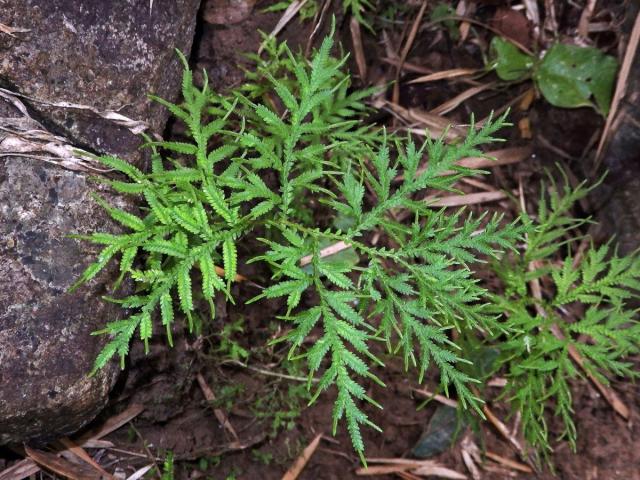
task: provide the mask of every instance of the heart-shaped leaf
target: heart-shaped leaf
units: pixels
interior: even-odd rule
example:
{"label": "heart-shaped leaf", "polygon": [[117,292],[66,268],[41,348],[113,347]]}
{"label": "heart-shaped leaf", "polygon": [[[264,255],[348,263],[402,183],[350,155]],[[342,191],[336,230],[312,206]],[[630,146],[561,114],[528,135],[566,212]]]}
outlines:
{"label": "heart-shaped leaf", "polygon": [[567,108],[573,108],[585,106],[595,106],[599,112],[606,116],[610,106],[615,78],[618,67],[618,61],[613,57],[602,53],[599,49],[591,47],[580,47],[572,45],[555,44],[546,54],[534,74],[534,80],[545,99],[555,106]]}

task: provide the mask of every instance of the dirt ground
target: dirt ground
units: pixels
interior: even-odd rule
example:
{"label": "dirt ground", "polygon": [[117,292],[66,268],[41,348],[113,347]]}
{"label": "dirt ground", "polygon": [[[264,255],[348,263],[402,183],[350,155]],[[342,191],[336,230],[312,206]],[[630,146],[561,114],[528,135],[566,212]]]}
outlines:
{"label": "dirt ground", "polygon": [[[286,348],[264,346],[279,333],[276,316],[282,311],[279,303],[243,306],[225,305],[221,300],[217,305],[217,317],[200,338],[180,338],[169,352],[160,338],[146,357],[136,344],[129,368],[114,391],[109,408],[89,427],[88,431],[136,404],[145,408],[127,424],[104,437],[113,447],[96,450],[95,460],[106,468],[116,466],[128,476],[154,459],[161,464],[167,450],[175,456],[176,479],[279,479],[318,433],[324,436],[299,478],[324,480],[359,478],[355,471],[361,466],[343,427],[331,437],[331,413],[333,397],[330,391],[308,408],[304,368],[294,362],[283,363]],[[446,115],[451,122],[465,124],[472,111],[478,119],[511,103],[510,120],[515,126],[502,133],[508,141],[495,148],[531,148],[526,160],[496,168],[483,180],[496,189],[514,190],[522,186],[527,198],[536,198],[544,169],[559,163],[576,179],[598,177],[592,155],[605,121],[594,109],[558,109],[539,99],[525,106],[531,83],[499,85],[468,98]],[[547,469],[529,474],[487,459],[480,477],[486,479],[640,480],[640,385],[614,380],[612,386],[632,413],[628,422],[618,416],[590,383],[574,384],[575,419],[578,431],[577,455],[563,442],[555,442],[552,458],[556,475]],[[435,401],[419,409],[424,400],[415,390],[437,388],[436,373],[429,374],[422,385],[404,372],[402,361],[381,352],[387,368],[375,371],[388,388],[370,384],[371,395],[385,407],[384,411],[367,406],[366,412],[384,433],[363,429],[368,457],[408,458],[438,405]],[[399,77],[399,104],[406,109],[431,110],[470,88],[464,81],[446,80],[408,85],[408,81],[424,73],[460,68],[482,68],[487,32],[482,27],[466,41],[455,40],[445,28],[434,26],[419,30]],[[243,83],[242,66],[250,67],[242,53],[256,51],[261,39],[259,31],[270,32],[282,14],[261,11],[269,2],[259,2],[250,15],[235,24],[213,25],[201,20],[191,62],[196,69],[205,69],[214,88],[221,91]],[[386,85],[395,78],[396,68],[386,60],[406,33],[406,21],[386,27],[385,37],[362,31],[367,64],[367,85]],[[294,49],[315,45],[327,29],[327,15],[336,14],[337,33],[347,53],[354,49],[348,21],[333,1],[317,34],[312,37],[314,22],[293,19],[279,36]],[[534,33],[522,11],[501,17],[500,1],[478,2],[473,19],[531,47]],[[467,429],[458,437],[471,439],[482,448],[522,465],[522,459],[490,423],[484,421],[477,432]],[[471,478],[462,458],[461,442],[432,459]],[[613,23],[624,13],[624,1],[598,1],[599,19]],[[560,36],[579,23],[581,8],[565,6],[557,19]],[[618,56],[619,32],[612,30],[597,35],[596,44],[607,52]],[[515,421],[503,399],[489,403],[494,412],[511,428]],[[264,272],[249,266],[242,267],[242,274],[258,283],[267,279]],[[585,214],[595,213],[604,200],[595,193],[583,206]],[[236,298],[250,298],[256,294],[251,284],[236,285]],[[389,109],[380,110],[375,120],[389,126],[397,125]],[[0,469],[22,457],[7,450],[0,461]],[[506,201],[473,208],[511,211]],[[354,54],[349,61],[357,86],[362,86]],[[214,408],[230,422],[237,438],[221,425]],[[232,344],[221,344],[219,332],[226,327],[231,333]],[[402,17],[413,19],[421,2],[407,2],[414,16]],[[382,475],[374,478],[415,478],[410,476]],[[497,399],[499,386],[488,390]],[[393,87],[388,86],[385,97],[391,99]],[[54,478],[40,471],[38,478]],[[550,431],[558,430],[552,421]]]}

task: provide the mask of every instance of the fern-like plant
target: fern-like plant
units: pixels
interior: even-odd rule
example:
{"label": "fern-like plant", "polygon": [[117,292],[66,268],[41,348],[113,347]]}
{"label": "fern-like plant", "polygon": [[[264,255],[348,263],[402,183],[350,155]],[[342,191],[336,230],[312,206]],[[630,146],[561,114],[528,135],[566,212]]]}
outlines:
{"label": "fern-like plant", "polygon": [[[503,329],[489,340],[502,351],[496,366],[505,368],[508,381],[504,396],[521,415],[523,433],[530,445],[547,457],[551,449],[547,415],[552,412],[559,418],[563,429],[559,437],[567,439],[574,449],[576,445],[576,428],[574,424],[570,380],[590,376],[607,385],[611,377],[638,378],[638,373],[624,357],[638,353],[640,345],[640,326],[635,318],[636,311],[628,302],[640,293],[640,259],[635,255],[619,257],[609,243],[599,247],[590,244],[582,253],[577,247],[585,238],[575,232],[589,220],[571,217],[571,210],[575,202],[586,196],[592,189],[583,184],[571,189],[566,181],[561,188],[553,181],[539,200],[537,215],[531,221],[536,227],[529,233],[524,254],[505,259],[493,265],[505,285],[505,292],[492,298],[496,311],[505,313]],[[557,260],[563,251],[568,253],[564,259]],[[542,281],[545,288],[537,288]]]}
{"label": "fern-like plant", "polygon": [[[407,367],[416,366],[421,380],[430,365],[437,365],[443,390],[455,389],[460,404],[477,409],[481,401],[469,387],[475,380],[461,371],[464,356],[449,335],[448,331],[493,331],[499,323],[470,265],[483,257],[497,258],[521,240],[524,229],[520,222],[504,223],[499,216],[479,216],[433,208],[419,197],[426,189],[449,193],[462,176],[484,173],[457,165],[460,158],[483,155],[479,147],[495,140],[493,134],[504,125],[504,117],[488,121],[480,129],[472,122],[465,141],[449,146],[441,138],[417,145],[409,138],[397,138],[358,124],[363,94],[347,92],[348,77],[342,70],[344,59],[331,58],[332,38],[326,38],[309,63],[282,46],[288,68],[279,78],[266,70],[260,80],[269,84],[270,96],[237,92],[226,98],[215,94],[206,85],[196,88],[184,57],[183,102],[177,105],[155,97],[186,125],[188,141],[147,142],[152,154],[151,171],[144,172],[118,158],[102,157],[101,162],[128,178],[108,180],[116,191],[136,196],[143,206],[138,215],[115,208],[98,199],[111,216],[130,231],[121,235],[97,233],[82,238],[105,246],[95,262],[85,271],[77,284],[91,280],[113,258],[119,258],[121,274],[139,284],[136,293],[116,300],[132,313],[126,318],[109,323],[99,333],[112,337],[94,363],[97,370],[117,354],[123,361],[135,334],[147,344],[158,322],[166,329],[169,345],[177,310],[186,317],[190,329],[194,328],[193,316],[198,297],[209,303],[212,316],[215,311],[212,300],[217,291],[231,299],[230,285],[238,272],[238,249],[249,236],[260,235],[265,250],[240,262],[260,262],[271,271],[273,282],[251,301],[283,298],[282,319],[290,324],[290,331],[280,340],[291,344],[290,356],[297,355],[312,331],[317,338],[309,349],[299,353],[308,359],[309,376],[321,375],[312,400],[332,386],[338,391],[333,414],[334,428],[344,418],[355,449],[363,459],[364,445],[360,431],[362,424],[376,428],[362,409],[362,401],[380,406],[366,394],[365,385],[369,380],[382,384],[371,366],[382,365],[372,349],[373,342],[384,341],[391,352],[400,352]],[[348,251],[348,257],[328,254],[327,245]],[[397,219],[399,211],[409,212],[409,223]],[[379,242],[372,242],[374,232],[383,234]],[[316,209],[307,208],[312,195]]]}

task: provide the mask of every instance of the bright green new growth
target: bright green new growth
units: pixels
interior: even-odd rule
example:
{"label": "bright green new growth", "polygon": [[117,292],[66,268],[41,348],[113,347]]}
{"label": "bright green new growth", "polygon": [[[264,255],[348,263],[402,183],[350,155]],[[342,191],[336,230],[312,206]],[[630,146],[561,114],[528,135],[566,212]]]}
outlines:
{"label": "bright green new growth", "polygon": [[[382,363],[371,351],[371,342],[381,340],[419,370],[421,379],[431,362],[439,367],[443,389],[454,385],[461,403],[477,408],[479,401],[467,386],[473,380],[457,368],[463,359],[447,335],[447,329],[490,328],[496,320],[483,301],[485,294],[468,265],[480,255],[497,256],[503,249],[511,249],[523,230],[515,224],[501,225],[499,217],[479,218],[432,209],[414,196],[428,187],[450,192],[461,176],[479,173],[456,165],[459,158],[482,155],[478,147],[494,140],[491,135],[505,124],[502,118],[488,122],[478,130],[473,124],[465,141],[453,147],[431,139],[418,148],[410,139],[385,138],[384,133],[358,127],[357,113],[364,109],[359,93],[346,95],[349,77],[341,71],[344,61],[331,58],[332,39],[327,37],[309,65],[284,47],[292,73],[285,80],[265,75],[286,111],[282,114],[260,98],[236,94],[234,100],[214,95],[207,86],[197,90],[184,60],[183,103],[178,106],[156,98],[188,127],[189,142],[148,142],[153,153],[151,172],[145,173],[117,158],[102,157],[103,164],[126,175],[130,181],[108,181],[116,191],[144,198],[147,206],[140,217],[104,204],[113,218],[132,231],[121,235],[97,233],[84,238],[106,246],[95,263],[86,270],[78,283],[89,281],[115,256],[120,254],[120,271],[141,285],[136,294],[117,300],[134,314],[109,324],[101,332],[113,336],[96,360],[95,369],[103,367],[114,354],[124,359],[136,330],[146,345],[153,332],[153,314],[158,311],[171,345],[171,330],[177,308],[188,318],[191,330],[198,297],[210,303],[218,290],[230,298],[229,286],[237,275],[238,247],[246,237],[260,231],[267,250],[248,261],[265,263],[272,269],[274,283],[254,299],[284,297],[288,308],[284,317],[293,327],[285,338],[294,354],[315,327],[321,336],[306,353],[310,376],[322,373],[313,399],[333,384],[337,389],[333,428],[344,416],[355,449],[362,455],[361,424],[375,427],[359,405],[362,400],[378,405],[366,395],[362,380],[378,380],[369,365]],[[346,226],[319,225],[306,205],[310,194]],[[351,246],[351,262],[320,254],[323,246],[341,241]],[[370,243],[370,232],[383,230],[388,239],[375,246]],[[413,221],[408,225],[394,219],[394,212],[410,212]],[[263,178],[272,171],[278,182],[268,186]],[[425,155],[430,159],[425,169],[418,168]],[[219,277],[218,265],[224,267],[224,278]],[[365,181],[373,190],[366,196]]]}

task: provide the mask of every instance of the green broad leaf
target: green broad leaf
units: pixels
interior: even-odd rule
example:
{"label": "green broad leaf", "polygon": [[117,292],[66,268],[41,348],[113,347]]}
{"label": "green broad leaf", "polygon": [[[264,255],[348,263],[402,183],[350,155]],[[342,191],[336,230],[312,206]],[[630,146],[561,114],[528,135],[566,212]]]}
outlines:
{"label": "green broad leaf", "polygon": [[594,106],[602,115],[606,116],[610,107],[618,64],[617,60],[613,57],[602,53],[599,49],[591,47],[581,47],[573,45],[555,44],[545,55],[534,74],[534,81],[547,101],[556,106],[566,108],[574,108],[586,106]]}
{"label": "green broad leaf", "polygon": [[514,44],[496,35],[492,40],[490,46],[490,55],[492,60],[488,66],[492,69],[495,69],[499,78],[506,81],[515,81],[525,78],[531,71],[534,65],[534,57],[521,52]]}

